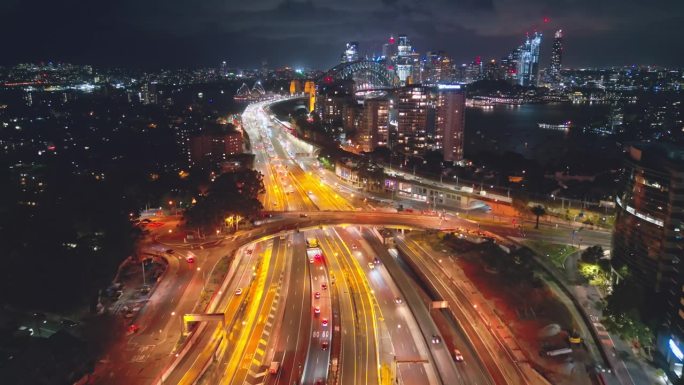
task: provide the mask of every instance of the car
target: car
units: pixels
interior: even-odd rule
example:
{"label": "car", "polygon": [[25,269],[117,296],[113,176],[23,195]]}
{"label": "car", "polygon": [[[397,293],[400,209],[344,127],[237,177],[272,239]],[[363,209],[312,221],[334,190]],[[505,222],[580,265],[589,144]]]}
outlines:
{"label": "car", "polygon": [[357,249],[357,245],[356,244],[352,244],[351,246],[353,250],[356,250]]}
{"label": "car", "polygon": [[310,257],[309,260],[310,263],[314,263],[314,258],[312,257]]}
{"label": "car", "polygon": [[431,342],[434,344],[439,344],[441,342],[441,338],[437,335],[433,335],[432,338]]}
{"label": "car", "polygon": [[375,267],[375,265],[371,262],[369,262],[368,265],[370,269],[374,269]]}
{"label": "car", "polygon": [[172,249],[168,249],[164,251],[169,254],[173,254],[176,252]]}
{"label": "car", "polygon": [[78,325],[78,323],[74,321],[67,319],[62,319],[60,322],[61,325],[65,327],[73,327]]}
{"label": "car", "polygon": [[323,385],[324,383],[322,379],[317,379],[314,384],[315,385]]}
{"label": "car", "polygon": [[325,290],[327,289],[327,285],[326,283],[322,283],[321,286],[322,289]]}
{"label": "car", "polygon": [[329,345],[329,344],[327,340],[321,343],[321,349],[323,350],[327,350]]}
{"label": "car", "polygon": [[379,258],[375,257],[373,261],[374,264],[380,264],[381,262]]}
{"label": "car", "polygon": [[320,299],[321,295],[320,292],[315,292],[314,294],[314,298],[316,299]]}
{"label": "car", "polygon": [[308,216],[307,214],[303,213],[302,212],[299,216],[301,217],[299,218],[307,218]]}
{"label": "car", "polygon": [[327,327],[328,326],[328,322],[327,318],[323,318],[321,323],[323,327]]}
{"label": "car", "polygon": [[150,219],[146,218],[144,219],[142,219],[141,222],[149,223],[152,222]]}
{"label": "car", "polygon": [[144,295],[148,294],[151,290],[151,289],[149,285],[145,285],[141,287],[140,290],[139,290],[142,295]]}
{"label": "car", "polygon": [[319,306],[315,306],[314,309],[314,315],[316,315],[316,316],[320,314],[321,311]]}
{"label": "car", "polygon": [[403,302],[402,298],[400,297],[395,297],[394,302],[397,304],[402,304]]}
{"label": "car", "polygon": [[242,292],[242,288],[237,288],[235,291],[235,295],[237,296],[241,295],[243,291]]}
{"label": "car", "polygon": [[140,329],[138,325],[135,324],[131,324],[128,328],[127,330],[127,334],[133,334],[137,332]]}
{"label": "car", "polygon": [[194,263],[195,259],[193,256],[186,256],[185,258],[186,262],[191,264]]}
{"label": "car", "polygon": [[464,360],[464,358],[462,354],[459,349],[454,349],[454,360],[457,362],[463,362]]}

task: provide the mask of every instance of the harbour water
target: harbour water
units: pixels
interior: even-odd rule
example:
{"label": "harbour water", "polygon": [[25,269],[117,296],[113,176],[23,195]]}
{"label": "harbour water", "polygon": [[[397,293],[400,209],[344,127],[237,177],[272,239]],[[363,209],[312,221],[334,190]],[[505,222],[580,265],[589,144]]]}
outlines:
{"label": "harbour water", "polygon": [[[554,162],[569,153],[595,153],[599,151],[618,151],[613,138],[583,133],[581,127],[604,120],[610,109],[608,105],[571,104],[559,103],[557,104],[532,104],[517,106],[496,105],[492,108],[485,109],[474,107],[466,109],[465,154],[467,158],[477,158],[477,154],[483,151],[501,153],[509,151],[521,154],[527,158],[536,160],[542,163]],[[539,127],[539,123],[559,124],[571,121],[573,126],[566,131],[562,130],[548,130]]]}

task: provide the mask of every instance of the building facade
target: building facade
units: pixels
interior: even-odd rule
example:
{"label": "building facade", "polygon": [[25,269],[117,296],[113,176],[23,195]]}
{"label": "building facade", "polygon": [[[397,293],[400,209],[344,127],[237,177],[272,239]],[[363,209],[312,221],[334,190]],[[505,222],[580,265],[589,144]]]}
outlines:
{"label": "building facade", "polygon": [[190,138],[190,158],[193,166],[208,167],[210,168],[217,167],[231,156],[239,154],[243,152],[243,139],[241,130],[233,129],[224,128],[202,133],[194,135]]}
{"label": "building facade", "polygon": [[442,151],[445,161],[456,162],[463,160],[463,152],[465,121],[465,94],[459,85],[440,85],[437,87],[436,102],[436,112],[435,129],[433,149]]}
{"label": "building facade", "polygon": [[380,146],[386,146],[388,142],[389,126],[389,115],[390,103],[388,99],[367,99],[364,103],[357,136],[357,141],[362,152],[370,152]]}
{"label": "building facade", "polygon": [[562,64],[563,48],[563,31],[558,29],[555,33],[553,42],[551,60],[550,65],[548,71],[548,75],[549,81],[552,85],[557,86],[560,82],[560,73]]}
{"label": "building facade", "polygon": [[460,85],[439,85],[434,87],[419,85],[413,85],[398,88],[396,98],[397,128],[397,145],[396,149],[410,156],[423,156],[427,150],[442,151],[445,161],[459,161],[463,159],[463,135],[465,124],[465,94]]}
{"label": "building facade", "polygon": [[667,358],[671,374],[681,378],[684,357],[681,353],[684,348],[684,281],[681,268],[684,251],[684,148],[666,144],[649,143],[630,146],[625,164],[625,188],[616,199],[618,208],[612,244],[612,264],[619,271],[625,266],[632,277],[643,286],[652,297],[648,301],[657,301],[664,310],[666,329],[659,337],[658,350]]}

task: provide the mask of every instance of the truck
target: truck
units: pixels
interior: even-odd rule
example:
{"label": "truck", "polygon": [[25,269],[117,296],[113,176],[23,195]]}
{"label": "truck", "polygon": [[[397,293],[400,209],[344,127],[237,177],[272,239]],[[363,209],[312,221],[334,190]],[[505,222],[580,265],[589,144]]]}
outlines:
{"label": "truck", "polygon": [[276,361],[272,361],[269,367],[269,373],[272,374],[277,374],[279,370],[280,364],[280,363]]}

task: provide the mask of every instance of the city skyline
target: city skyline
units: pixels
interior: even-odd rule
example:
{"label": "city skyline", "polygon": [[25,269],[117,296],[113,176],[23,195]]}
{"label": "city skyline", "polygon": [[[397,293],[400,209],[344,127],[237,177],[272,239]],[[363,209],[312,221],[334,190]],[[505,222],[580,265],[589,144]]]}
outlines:
{"label": "city skyline", "polygon": [[[567,5],[531,0],[511,5],[497,1],[481,2],[468,1],[452,5],[442,2],[418,5],[404,0],[328,2],[286,1],[258,1],[247,4],[207,3],[198,7],[182,1],[164,4],[164,8],[124,1],[113,5],[95,5],[75,0],[57,4],[44,2],[30,9],[20,2],[10,2],[0,6],[8,21],[0,29],[9,38],[1,64],[31,61],[52,61],[149,68],[209,65],[226,59],[233,66],[259,66],[264,60],[273,66],[289,65],[298,67],[327,68],[339,60],[339,47],[350,41],[358,41],[362,56],[379,52],[390,34],[407,34],[418,51],[445,50],[459,63],[467,63],[474,57],[499,58],[520,40],[521,35],[538,31],[552,37],[556,29],[564,29],[567,52],[563,62],[570,67],[648,64],[675,66],[684,62],[682,42],[673,41],[669,50],[661,50],[654,42],[671,40],[681,32],[683,4],[668,0],[656,8],[632,2],[594,4],[589,2]],[[540,67],[548,67],[552,38],[542,42]],[[32,23],[26,25],[25,14],[31,14]]]}

